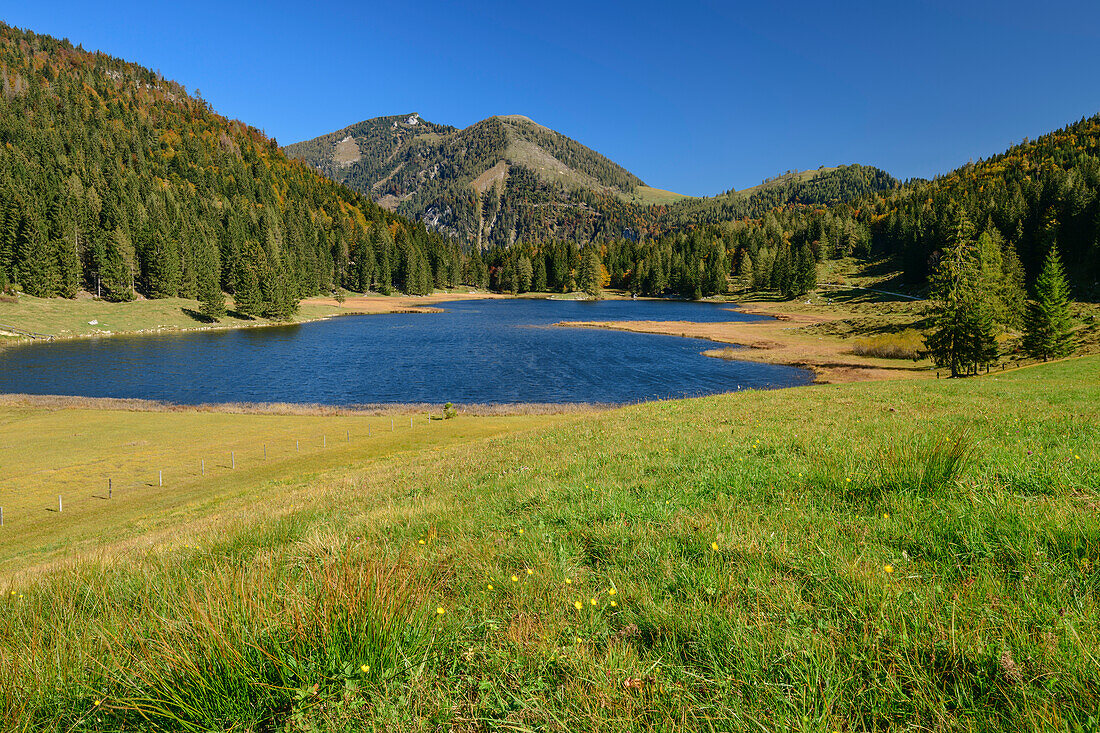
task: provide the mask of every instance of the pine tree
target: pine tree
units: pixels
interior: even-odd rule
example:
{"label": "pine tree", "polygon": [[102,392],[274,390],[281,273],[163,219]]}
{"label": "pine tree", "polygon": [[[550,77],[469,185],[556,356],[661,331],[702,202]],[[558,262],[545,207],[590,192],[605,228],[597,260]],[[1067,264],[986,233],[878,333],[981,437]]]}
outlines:
{"label": "pine tree", "polygon": [[181,273],[180,262],[175,242],[171,241],[159,230],[152,230],[147,238],[144,250],[144,268],[145,296],[154,299],[175,297],[178,292]]}
{"label": "pine tree", "polygon": [[266,268],[266,262],[262,251],[257,242],[250,240],[245,243],[235,264],[233,297],[235,311],[241,315],[249,318],[261,315],[263,308],[263,294],[261,290],[260,268]]}
{"label": "pine tree", "polygon": [[1034,284],[1034,299],[1028,302],[1025,320],[1025,329],[1022,344],[1025,351],[1031,356],[1044,359],[1061,358],[1070,355],[1075,348],[1074,323],[1070,311],[1069,290],[1056,244],[1052,244],[1045,259],[1043,267]]}
{"label": "pine tree", "polygon": [[580,288],[591,297],[595,299],[600,297],[601,291],[600,277],[602,264],[598,248],[594,245],[587,247],[588,251],[581,261],[581,267],[578,277]]}
{"label": "pine tree", "polygon": [[204,271],[199,280],[200,313],[212,321],[218,321],[227,314],[225,293],[221,289],[219,279],[215,269],[209,269]]}
{"label": "pine tree", "polygon": [[519,292],[526,292],[530,291],[533,277],[533,266],[531,260],[525,255],[521,255],[518,259],[516,267],[517,277],[517,287]]}
{"label": "pine tree", "polygon": [[98,285],[97,290],[105,300],[116,302],[127,302],[134,299],[133,276],[134,249],[126,230],[117,226],[109,235],[101,250],[97,264]]}
{"label": "pine tree", "polygon": [[973,239],[973,229],[964,213],[959,212],[954,241],[945,251],[934,275],[932,298],[936,310],[933,329],[924,337],[936,366],[949,367],[952,378],[975,372],[978,367],[994,360],[997,354],[994,322],[989,293],[982,278],[978,252]]}
{"label": "pine tree", "polygon": [[545,262],[545,256],[541,253],[536,253],[533,262],[533,271],[531,289],[537,292],[545,292],[547,289],[547,272]]}
{"label": "pine tree", "polygon": [[57,264],[58,281],[56,294],[66,298],[75,298],[79,290],[81,277],[81,269],[80,260],[76,249],[75,242],[64,239],[57,239],[51,244]]}
{"label": "pine tree", "polygon": [[16,245],[16,266],[18,282],[27,294],[38,297],[50,297],[56,295],[58,283],[57,261],[43,233],[41,223],[34,214],[24,217]]}

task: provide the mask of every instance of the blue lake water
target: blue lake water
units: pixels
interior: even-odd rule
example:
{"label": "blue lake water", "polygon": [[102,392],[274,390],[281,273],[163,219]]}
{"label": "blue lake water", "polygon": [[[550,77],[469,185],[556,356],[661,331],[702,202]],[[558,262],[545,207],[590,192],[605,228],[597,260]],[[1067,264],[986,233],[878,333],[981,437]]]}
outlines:
{"label": "blue lake water", "polygon": [[277,402],[343,405],[404,402],[455,403],[574,402],[622,403],[750,389],[786,387],[811,383],[813,374],[798,368],[704,357],[700,352],[714,346],[713,342],[669,336],[551,326],[566,320],[680,320],[702,322],[754,320],[760,317],[730,311],[728,305],[643,300],[589,302],[521,299],[468,301],[440,304],[445,313],[348,316],[311,323],[275,327],[33,343],[0,350],[0,392],[150,399],[182,404],[234,402]]}

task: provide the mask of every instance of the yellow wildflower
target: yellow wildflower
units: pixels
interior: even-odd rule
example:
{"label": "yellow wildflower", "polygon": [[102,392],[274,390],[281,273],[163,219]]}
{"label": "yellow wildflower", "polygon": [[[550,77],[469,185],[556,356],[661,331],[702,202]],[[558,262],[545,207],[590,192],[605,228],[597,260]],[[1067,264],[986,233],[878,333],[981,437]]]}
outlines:
{"label": "yellow wildflower", "polygon": [[517,575],[512,575],[511,578],[512,582],[518,582],[519,579]]}
{"label": "yellow wildflower", "polygon": [[533,569],[527,568],[526,571],[527,575],[533,575]]}
{"label": "yellow wildflower", "polygon": [[367,674],[370,670],[369,665],[364,664],[362,665],[361,665],[360,669],[363,674]]}
{"label": "yellow wildflower", "polygon": [[711,549],[714,551],[718,551],[719,547],[716,541],[711,543]]}
{"label": "yellow wildflower", "polygon": [[574,605],[577,610],[581,610],[583,606],[582,602],[578,600],[574,602]]}
{"label": "yellow wildflower", "polygon": [[591,605],[595,606],[598,602],[596,598],[591,598],[590,601]]}
{"label": "yellow wildflower", "polygon": [[437,615],[441,615],[445,614],[445,609],[441,606],[437,608]]}
{"label": "yellow wildflower", "polygon": [[888,574],[892,573],[894,569],[893,569],[892,565],[888,564],[884,566],[884,571]]}

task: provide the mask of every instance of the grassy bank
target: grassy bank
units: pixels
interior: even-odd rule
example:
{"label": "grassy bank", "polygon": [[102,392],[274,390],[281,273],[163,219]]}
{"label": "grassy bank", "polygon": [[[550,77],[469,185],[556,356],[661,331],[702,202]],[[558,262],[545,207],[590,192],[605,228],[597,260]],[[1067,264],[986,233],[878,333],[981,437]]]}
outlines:
{"label": "grassy bank", "polygon": [[[1071,730],[1094,725],[1100,686],[1100,498],[1100,359],[1088,357],[970,380],[874,382],[653,403],[593,414],[481,424],[487,418],[459,418],[454,435],[365,456],[361,445],[299,458],[285,450],[290,433],[250,414],[212,430],[179,424],[172,414],[133,413],[124,417],[146,446],[117,431],[114,413],[6,414],[6,460],[49,450],[46,436],[95,446],[102,460],[134,467],[133,503],[147,491],[157,518],[120,521],[91,501],[47,518],[57,470],[85,471],[86,456],[65,470],[63,449],[38,461],[40,524],[4,527],[1,548],[14,568],[0,615],[0,711],[9,729],[472,730]],[[126,456],[178,434],[178,444],[161,455],[187,472],[214,437],[239,434],[249,476],[218,466],[227,498],[157,498],[148,468]],[[277,467],[262,468],[259,442],[281,445]],[[340,429],[316,417],[312,438]],[[74,525],[59,535],[47,525],[63,518]]]}
{"label": "grassy bank", "polygon": [[[199,301],[179,298],[148,300],[144,299],[123,303],[114,303],[95,299],[85,294],[75,299],[53,298],[36,298],[21,294],[15,298],[6,296],[0,300],[0,345],[25,339],[18,334],[3,329],[7,326],[45,336],[64,338],[220,328],[239,328],[269,325],[269,320],[234,317],[230,303],[230,314],[213,323],[201,315]],[[500,297],[483,293],[471,293],[464,289],[458,292],[438,292],[428,296],[412,296],[350,295],[342,303],[330,298],[311,298],[303,300],[290,322],[305,322],[338,315],[420,311],[430,312],[432,303],[469,298]]]}

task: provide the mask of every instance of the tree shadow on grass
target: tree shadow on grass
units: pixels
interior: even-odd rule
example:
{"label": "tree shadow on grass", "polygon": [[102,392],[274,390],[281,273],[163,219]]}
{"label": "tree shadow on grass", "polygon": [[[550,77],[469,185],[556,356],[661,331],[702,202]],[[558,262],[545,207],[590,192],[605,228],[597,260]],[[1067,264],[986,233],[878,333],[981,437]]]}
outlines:
{"label": "tree shadow on grass", "polygon": [[189,308],[181,308],[182,312],[189,317],[198,322],[208,324],[216,322],[216,320],[199,312]]}

